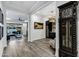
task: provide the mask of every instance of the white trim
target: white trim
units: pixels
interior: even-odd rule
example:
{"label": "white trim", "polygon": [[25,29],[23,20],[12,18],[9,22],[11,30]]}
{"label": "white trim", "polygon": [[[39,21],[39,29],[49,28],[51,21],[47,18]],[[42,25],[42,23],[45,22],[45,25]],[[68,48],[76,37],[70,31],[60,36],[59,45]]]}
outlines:
{"label": "white trim", "polygon": [[[59,15],[59,11],[57,7],[58,7],[56,4],[56,49],[55,56],[58,57],[59,55],[59,21],[58,23]],[[56,3],[57,5],[57,2]]]}
{"label": "white trim", "polygon": [[32,42],[31,41],[31,23],[30,18],[31,20],[31,15],[29,15],[28,20],[29,18],[28,27],[28,41]]}

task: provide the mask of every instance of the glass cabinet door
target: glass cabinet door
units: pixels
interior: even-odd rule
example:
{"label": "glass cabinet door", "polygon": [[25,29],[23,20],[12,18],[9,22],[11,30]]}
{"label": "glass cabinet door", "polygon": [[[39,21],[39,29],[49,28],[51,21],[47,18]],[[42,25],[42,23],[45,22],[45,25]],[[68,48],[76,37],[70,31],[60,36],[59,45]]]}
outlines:
{"label": "glass cabinet door", "polygon": [[66,8],[63,10],[62,11],[61,15],[62,13],[62,47],[69,48],[71,49],[72,47],[72,34],[71,36],[72,29],[71,31],[72,25],[72,20],[74,20],[70,18],[72,18],[72,7],[68,7],[70,8]]}
{"label": "glass cabinet door", "polygon": [[66,20],[68,19],[63,19],[62,22],[62,47],[68,48],[72,49],[72,23],[71,19]]}

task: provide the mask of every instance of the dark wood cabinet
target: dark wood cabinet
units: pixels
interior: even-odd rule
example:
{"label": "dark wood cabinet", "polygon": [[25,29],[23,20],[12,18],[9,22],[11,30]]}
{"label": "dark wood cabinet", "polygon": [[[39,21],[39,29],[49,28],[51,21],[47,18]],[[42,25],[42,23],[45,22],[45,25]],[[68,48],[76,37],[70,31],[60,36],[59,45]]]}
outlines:
{"label": "dark wood cabinet", "polygon": [[77,4],[79,4],[75,1],[70,1],[72,2],[69,2],[63,5],[58,7],[59,9],[59,56],[62,57],[76,57],[77,55],[77,41],[76,36],[77,38],[76,32],[76,28],[77,14]]}

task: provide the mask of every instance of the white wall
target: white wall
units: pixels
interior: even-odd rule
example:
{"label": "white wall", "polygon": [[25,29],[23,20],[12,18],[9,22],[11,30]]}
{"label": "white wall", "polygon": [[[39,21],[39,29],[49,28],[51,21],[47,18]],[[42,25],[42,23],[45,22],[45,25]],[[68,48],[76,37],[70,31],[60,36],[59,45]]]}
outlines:
{"label": "white wall", "polygon": [[4,16],[4,33],[3,37],[0,41],[0,56],[2,56],[3,51],[4,47],[6,47],[7,46],[6,41],[7,43],[6,38],[6,24],[5,19],[6,15],[5,11],[6,12],[4,7],[3,6],[1,1],[0,3],[0,8],[2,9]]}
{"label": "white wall", "polygon": [[[45,25],[45,21],[47,21],[49,16],[55,16],[55,7],[56,3],[54,2],[52,2],[52,3],[38,11],[34,14],[31,16],[30,25],[31,25],[30,29],[31,27],[30,31],[31,31],[30,37],[31,35],[31,41],[32,41],[40,39],[46,38],[46,32]],[[44,23],[44,28],[42,29],[34,29],[34,22],[39,22]],[[53,13],[50,12],[53,11]]]}
{"label": "white wall", "polygon": [[[34,14],[34,15],[32,15],[32,17],[31,17],[31,41],[38,40],[39,39],[45,38],[45,26],[44,27],[43,29],[34,29],[34,22],[41,22],[41,23],[44,23],[44,21],[43,18],[41,18],[41,16],[38,16]],[[44,24],[44,25],[46,25]]]}

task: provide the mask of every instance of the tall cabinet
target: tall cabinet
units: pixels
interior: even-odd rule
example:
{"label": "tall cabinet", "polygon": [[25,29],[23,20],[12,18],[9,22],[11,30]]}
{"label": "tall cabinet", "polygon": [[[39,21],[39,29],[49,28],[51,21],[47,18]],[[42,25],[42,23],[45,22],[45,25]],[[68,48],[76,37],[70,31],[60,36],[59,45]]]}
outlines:
{"label": "tall cabinet", "polygon": [[77,24],[76,26],[77,18],[77,4],[79,4],[75,1],[70,1],[72,2],[69,2],[65,4],[58,7],[59,9],[59,56],[62,57],[76,57],[77,55],[77,35],[76,33],[77,29],[76,31],[77,26],[76,28]]}

